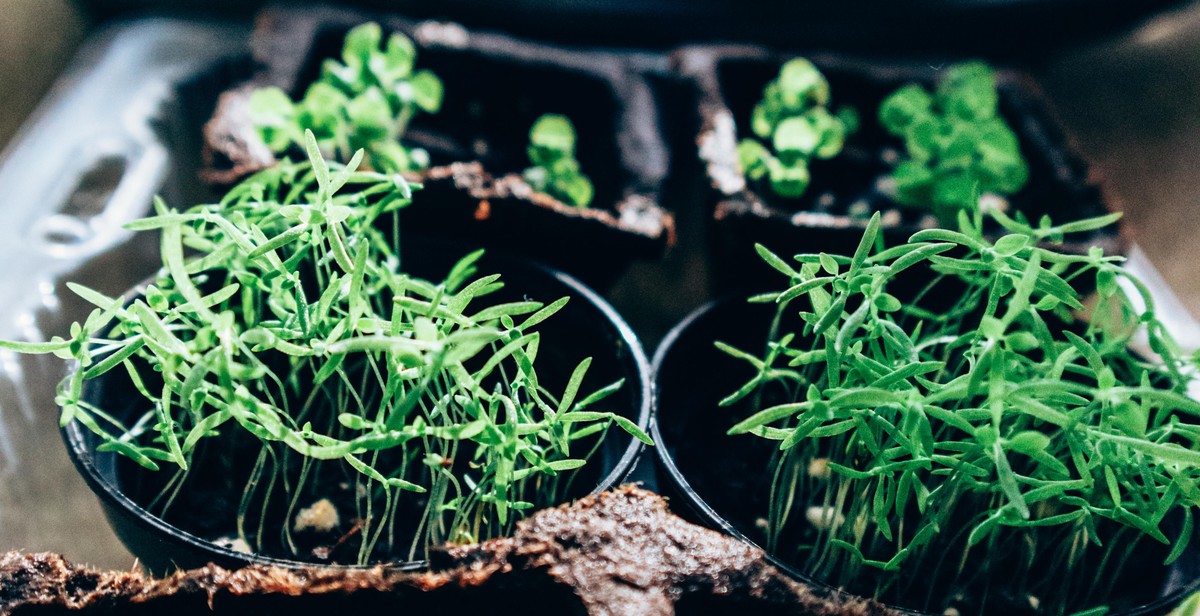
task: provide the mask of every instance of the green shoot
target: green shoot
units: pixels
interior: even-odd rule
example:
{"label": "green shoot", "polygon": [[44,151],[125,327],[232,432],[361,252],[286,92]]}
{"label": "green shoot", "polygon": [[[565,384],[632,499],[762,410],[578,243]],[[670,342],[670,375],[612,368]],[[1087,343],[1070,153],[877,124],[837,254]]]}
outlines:
{"label": "green shoot", "polygon": [[429,166],[429,155],[422,149],[404,147],[401,142],[410,121],[419,113],[436,113],[442,105],[443,87],[439,78],[428,70],[414,70],[416,50],[412,42],[400,33],[391,34],[383,47],[381,27],[374,23],[367,23],[352,29],[345,39],[341,62],[330,59],[323,64],[321,77],[310,86],[301,100],[293,102],[281,89],[274,87],[261,88],[252,93],[249,103],[252,120],[266,145],[277,154],[303,148],[305,130],[313,132],[324,156],[345,162],[359,149],[365,151],[364,164],[371,169],[386,173],[421,171]]}
{"label": "green shoot", "polygon": [[548,194],[565,203],[578,207],[586,207],[591,203],[594,192],[592,183],[587,176],[581,173],[579,164],[575,157],[576,135],[574,127],[567,117],[556,114],[545,114],[538,118],[531,128],[529,136],[528,157],[533,166],[525,170],[524,178],[534,189]]}
{"label": "green shoot", "polygon": [[810,182],[809,161],[813,158],[829,159],[841,152],[847,136],[857,129],[857,116],[853,109],[843,106],[834,115],[827,110],[830,94],[828,81],[811,62],[803,58],[794,58],[783,65],[777,78],[765,86],[762,100],[755,106],[751,119],[751,130],[762,142],[749,138],[741,140],[737,149],[740,166],[748,179],[759,180],[766,177],[776,195],[787,198],[798,198],[806,192]]}

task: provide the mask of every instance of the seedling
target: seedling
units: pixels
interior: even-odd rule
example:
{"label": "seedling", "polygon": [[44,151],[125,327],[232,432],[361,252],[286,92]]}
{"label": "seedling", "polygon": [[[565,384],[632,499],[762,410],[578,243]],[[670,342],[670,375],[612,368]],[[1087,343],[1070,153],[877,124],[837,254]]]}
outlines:
{"label": "seedling", "polygon": [[888,131],[904,140],[907,156],[893,170],[897,202],[906,205],[930,209],[945,225],[954,225],[959,210],[978,208],[980,193],[1008,195],[1019,191],[1027,182],[1029,173],[1016,136],[997,111],[998,101],[995,72],[981,61],[950,66],[932,94],[918,84],[907,84],[888,97],[879,108],[879,120]]}
{"label": "seedling", "polygon": [[[1178,559],[1191,542],[1200,489],[1200,404],[1187,395],[1196,380],[1195,358],[1181,353],[1155,312],[1155,304],[1144,284],[1097,248],[1084,255],[1066,255],[1041,247],[1070,233],[1093,230],[1116,221],[1117,215],[1059,225],[1027,226],[995,210],[987,214],[1009,233],[992,242],[982,233],[984,215],[959,213],[960,230],[925,229],[900,246],[882,249],[876,213],[853,257],[804,253],[788,261],[759,246],[761,256],[789,280],[786,290],[755,296],[751,301],[777,304],[777,315],[763,356],[717,344],[754,367],[755,377],[722,402],[750,410],[729,434],[751,434],[776,446],[769,510],[763,512],[767,549],[819,580],[895,604],[940,612],[957,595],[984,605],[1002,598],[1038,606],[1039,613],[1060,614],[1101,607],[1142,585],[1120,583],[1136,571]],[[1156,355],[1144,358],[1129,349],[1137,336],[1145,336]],[[1086,301],[1076,286],[1097,289],[1093,301]]]}
{"label": "seedling", "polygon": [[436,113],[442,104],[443,86],[439,78],[428,70],[414,70],[416,50],[411,40],[399,33],[392,34],[382,48],[382,32],[378,24],[368,23],[352,29],[345,38],[341,62],[331,59],[324,61],[320,78],[310,86],[301,100],[293,102],[284,91],[276,87],[266,87],[253,92],[249,101],[251,117],[265,143],[276,155],[295,150],[303,152],[305,130],[312,130],[324,156],[345,162],[359,149],[365,150],[364,164],[374,170],[387,173],[420,171],[429,166],[429,156],[423,149],[406,147],[400,143],[410,121],[419,113]]}
{"label": "seedling", "polygon": [[[649,437],[624,417],[602,410],[604,399],[622,388],[621,380],[584,395],[590,358],[578,364],[561,392],[551,392],[537,374],[538,351],[556,343],[542,338],[536,327],[561,309],[568,300],[487,304],[487,296],[503,287],[498,275],[476,276],[479,251],[460,260],[441,283],[405,274],[396,245],[379,229],[381,220],[410,204],[410,187],[399,175],[357,170],[361,151],[346,166],[326,164],[310,131],[306,164],[284,162],[244,181],[219,202],[176,212],[158,200],[154,216],[129,224],[130,229],[160,231],[163,269],[156,282],[135,298],[111,298],[75,284],[72,289],[97,307],[85,321],[72,325],[69,336],[44,343],[0,343],[19,352],[52,353],[77,363],[58,394],[63,424],[76,420],[103,440],[100,450],[116,452],[151,470],[174,466],[178,471],[150,508],[164,515],[196,474],[233,472],[219,454],[235,443],[255,443],[260,450],[235,512],[237,537],[259,552],[274,549],[289,557],[313,558],[298,552],[293,529],[334,528],[358,544],[356,563],[420,556],[433,544],[477,541],[508,532],[522,512],[563,500],[576,470],[584,466],[612,422],[646,442]],[[127,380],[136,403],[127,422],[86,396],[85,382],[114,377]],[[329,515],[332,503],[334,498],[341,515]]]}
{"label": "seedling", "polygon": [[[751,181],[766,177],[775,193],[784,198],[798,198],[804,194],[810,183],[809,161],[813,158],[829,159],[841,152],[847,136],[857,129],[857,116],[851,107],[841,107],[835,115],[828,111],[830,88],[827,80],[811,62],[803,58],[796,58],[785,63],[776,79],[767,84],[763,92],[763,98],[754,108],[751,119],[751,130],[762,142],[747,137],[738,144],[738,157],[742,170]],[[767,147],[763,142],[769,142],[774,151]]]}
{"label": "seedling", "polygon": [[587,207],[592,201],[594,192],[593,185],[588,177],[581,172],[579,164],[575,157],[576,133],[573,125],[567,117],[556,114],[545,114],[538,118],[531,128],[529,136],[530,142],[527,151],[532,166],[524,171],[524,178],[534,189],[548,194],[568,204],[578,207]]}

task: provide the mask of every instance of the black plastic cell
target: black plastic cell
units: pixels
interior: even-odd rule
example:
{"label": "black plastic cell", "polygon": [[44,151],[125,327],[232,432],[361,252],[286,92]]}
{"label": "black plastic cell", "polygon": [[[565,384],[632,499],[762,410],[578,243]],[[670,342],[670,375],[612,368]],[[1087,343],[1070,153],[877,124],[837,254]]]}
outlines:
{"label": "black plastic cell", "polygon": [[[852,253],[860,240],[868,218],[849,214],[851,206],[857,203],[883,213],[882,232],[889,243],[899,243],[918,230],[938,224],[933,217],[895,202],[880,186],[903,151],[903,141],[885,132],[876,117],[881,102],[902,85],[915,82],[932,87],[941,67],[864,60],[842,55],[820,54],[809,56],[830,82],[831,110],[844,105],[857,110],[861,128],[849,137],[841,154],[831,159],[811,162],[812,184],[800,198],[778,198],[764,180],[752,181],[744,176],[737,161],[736,146],[740,139],[753,136],[748,129],[752,108],[761,99],[763,87],[777,75],[781,65],[796,54],[782,54],[754,46],[696,46],[676,51],[673,64],[695,83],[700,124],[696,131],[697,155],[701,158],[706,207],[711,208],[714,227],[712,249],[723,267],[715,273],[720,285],[746,281],[745,271],[763,272],[752,246],[760,242],[783,256],[806,252]],[[1010,213],[1021,212],[1034,224],[1045,214],[1058,224],[1106,214],[1116,206],[1090,174],[1088,167],[1070,144],[1036,85],[1019,72],[998,71],[999,110],[1016,134],[1031,173],[1026,186],[1008,198]],[[1122,252],[1125,244],[1114,225],[1095,232],[1070,235],[1059,249],[1079,254],[1096,244],[1109,254]],[[988,232],[999,236],[1003,229],[993,224]]]}

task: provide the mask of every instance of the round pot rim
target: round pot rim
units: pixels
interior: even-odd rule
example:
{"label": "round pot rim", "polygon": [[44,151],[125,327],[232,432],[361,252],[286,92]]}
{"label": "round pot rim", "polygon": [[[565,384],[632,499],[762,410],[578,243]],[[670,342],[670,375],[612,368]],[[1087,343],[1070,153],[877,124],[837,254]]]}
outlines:
{"label": "round pot rim", "polygon": [[[185,543],[199,551],[213,554],[231,562],[239,562],[242,566],[261,565],[297,570],[319,568],[355,570],[382,567],[399,571],[414,571],[429,568],[429,560],[400,560],[364,565],[309,562],[236,551],[181,529],[151,513],[128,496],[116,485],[103,477],[95,465],[93,448],[87,446],[86,433],[78,421],[73,421],[59,429],[69,456],[75,467],[98,498],[125,511],[140,527]],[[603,317],[616,331],[620,343],[627,347],[640,380],[640,404],[636,414],[636,425],[647,431],[652,417],[653,383],[651,368],[639,338],[617,311],[599,294],[571,275],[538,262],[497,252],[488,254],[488,258],[499,262],[499,269],[522,268],[547,276],[565,287],[569,295],[585,301],[598,310]],[[646,446],[641,441],[620,430],[618,434],[630,441],[612,468],[586,496],[593,497],[613,487],[626,476],[639,460]],[[140,295],[155,276],[125,291],[124,297]]]}
{"label": "round pot rim", "polygon": [[[762,551],[769,563],[789,577],[828,592],[835,596],[850,599],[870,599],[856,595],[804,574],[790,564],[778,558],[749,537],[722,515],[695,490],[675,462],[674,457],[668,450],[659,425],[659,376],[663,364],[675,345],[695,323],[718,307],[747,299],[736,295],[729,295],[707,302],[691,312],[672,328],[661,341],[655,351],[652,361],[655,394],[653,415],[650,424],[650,434],[656,445],[656,454],[661,466],[691,508],[701,516],[709,526],[719,530]],[[1115,612],[1110,616],[1138,616],[1165,613],[1172,607],[1200,590],[1200,576],[1177,590],[1153,601],[1122,612]],[[888,609],[913,616],[940,616],[932,613],[887,604]]]}

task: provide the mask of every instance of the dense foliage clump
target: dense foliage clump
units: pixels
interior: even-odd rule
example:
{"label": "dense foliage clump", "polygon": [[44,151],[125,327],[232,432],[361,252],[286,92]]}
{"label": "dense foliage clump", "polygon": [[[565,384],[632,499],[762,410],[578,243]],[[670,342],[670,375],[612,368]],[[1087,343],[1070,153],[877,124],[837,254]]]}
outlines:
{"label": "dense foliage clump", "polygon": [[344,162],[360,148],[365,152],[364,163],[368,168],[387,173],[420,171],[429,166],[429,156],[423,149],[406,147],[400,143],[410,122],[418,113],[436,113],[442,105],[443,84],[430,70],[415,70],[416,50],[411,40],[399,33],[392,34],[383,46],[382,32],[378,24],[368,23],[352,29],[345,38],[341,62],[331,59],[324,61],[320,77],[308,88],[303,98],[294,102],[278,87],[261,88],[252,93],[249,103],[251,118],[267,146],[277,154],[303,150],[305,130],[312,130],[325,157]]}
{"label": "dense foliage clump", "polygon": [[[410,202],[410,186],[399,176],[357,170],[361,151],[345,166],[326,166],[312,132],[307,135],[309,163],[282,163],[244,181],[219,202],[176,211],[158,201],[156,215],[130,224],[131,229],[161,231],[163,271],[140,296],[115,299],[73,284],[72,289],[97,307],[84,322],[72,325],[70,339],[1,345],[24,352],[51,352],[78,363],[57,394],[64,423],[78,421],[104,441],[99,450],[116,452],[153,471],[167,465],[178,470],[151,508],[164,514],[195,475],[230,476],[244,485],[236,515],[237,536],[255,551],[298,557],[292,522],[300,509],[335,492],[344,493],[339,534],[359,547],[352,562],[413,557],[442,542],[473,542],[506,533],[523,510],[560,502],[612,422],[645,441],[649,438],[630,420],[598,408],[623,385],[620,380],[584,395],[590,358],[580,362],[556,393],[539,379],[537,358],[544,342],[537,328],[569,300],[489,303],[487,298],[503,286],[499,275],[476,276],[477,253],[464,257],[440,283],[412,276],[402,267],[395,236],[381,232],[382,223]],[[129,381],[132,411],[122,416],[98,405],[87,383],[112,377]],[[259,451],[248,476],[238,476],[230,461],[244,444]]]}
{"label": "dense foliage clump", "polygon": [[524,171],[524,178],[534,189],[548,194],[570,205],[586,207],[591,203],[594,193],[593,183],[581,171],[575,156],[576,136],[574,126],[567,117],[556,114],[544,114],[531,126],[527,153],[532,166]]}
{"label": "dense foliage clump", "polygon": [[1007,196],[1020,190],[1028,180],[1028,167],[1022,156],[1016,135],[998,113],[998,98],[995,72],[982,62],[970,62],[949,67],[932,94],[919,84],[907,84],[885,99],[879,110],[879,120],[888,131],[904,140],[906,156],[891,173],[896,185],[896,198],[901,204],[931,209],[944,224],[953,226],[959,210],[977,208],[981,192]]}
{"label": "dense foliage clump", "polygon": [[[718,344],[754,367],[755,377],[723,402],[747,410],[730,434],[752,434],[777,446],[769,509],[763,512],[767,548],[815,578],[902,605],[941,611],[958,597],[1016,601],[1055,614],[1096,607],[1137,586],[1118,583],[1150,566],[1178,559],[1191,540],[1200,493],[1200,404],[1188,395],[1197,378],[1194,358],[1181,353],[1159,319],[1146,287],[1098,248],[1076,257],[1042,247],[1068,233],[1091,230],[1112,222],[1116,216],[1034,229],[995,211],[991,214],[1009,233],[992,242],[982,234],[983,216],[959,214],[960,230],[927,229],[886,250],[878,241],[879,217],[874,217],[853,257],[803,253],[788,261],[760,247],[763,258],[789,280],[786,289],[752,298],[779,306],[764,356]],[[1145,336],[1154,355],[1142,356],[1129,349],[1138,336]],[[1089,301],[1079,289],[1096,289]]]}
{"label": "dense foliage clump", "polygon": [[835,114],[828,110],[830,95],[829,83],[812,62],[803,58],[794,58],[783,65],[778,76],[764,88],[762,100],[755,106],[751,118],[751,130],[760,140],[744,138],[737,147],[739,165],[750,180],[767,178],[773,191],[781,197],[795,198],[805,194],[811,179],[809,163],[813,158],[830,159],[842,151],[846,137],[857,128],[857,117],[851,108],[843,107]]}

